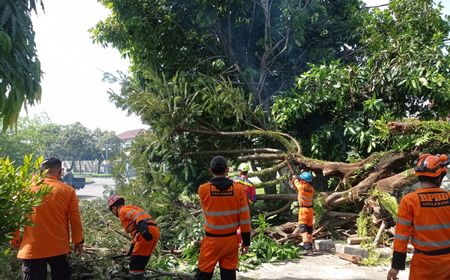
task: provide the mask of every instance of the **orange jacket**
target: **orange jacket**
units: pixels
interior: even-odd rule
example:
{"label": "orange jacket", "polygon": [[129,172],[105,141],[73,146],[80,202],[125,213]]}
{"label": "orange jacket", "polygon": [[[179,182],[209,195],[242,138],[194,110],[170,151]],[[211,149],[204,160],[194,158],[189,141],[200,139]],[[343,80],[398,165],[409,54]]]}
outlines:
{"label": "orange jacket", "polygon": [[138,222],[144,220],[148,224],[152,224],[156,225],[155,221],[150,214],[141,208],[134,205],[125,205],[120,207],[118,215],[123,227],[127,233],[130,233],[134,237],[137,232],[136,226]]}
{"label": "orange jacket", "polygon": [[401,199],[399,208],[394,241],[394,254],[392,267],[398,269],[404,269],[408,242],[410,241],[417,251],[423,251],[424,253],[437,252],[440,250],[450,249],[450,192],[437,187],[433,188],[422,188],[406,195]]}
{"label": "orange jacket", "polygon": [[219,178],[215,178],[199,187],[198,193],[205,218],[205,223],[204,228],[207,233],[218,235],[231,234],[236,231],[240,227],[242,233],[250,233],[251,229],[250,214],[247,200],[247,196],[245,191],[246,186],[223,177]]}
{"label": "orange jacket", "polygon": [[[23,235],[23,240],[19,241],[19,233],[13,242],[21,242],[17,258],[22,259],[32,259],[43,258],[65,254],[70,252],[70,236],[74,244],[83,242],[82,227],[77,197],[73,188],[65,184],[53,176],[48,176],[43,182],[53,188],[51,191],[44,199],[43,203],[35,208],[31,216],[32,226],[26,226]],[[33,191],[39,190],[42,185],[31,187]]]}
{"label": "orange jacket", "polygon": [[312,185],[307,182],[302,180],[295,179],[294,178],[293,183],[298,193],[298,197],[299,207],[304,207],[311,208],[313,207],[313,203],[314,189]]}

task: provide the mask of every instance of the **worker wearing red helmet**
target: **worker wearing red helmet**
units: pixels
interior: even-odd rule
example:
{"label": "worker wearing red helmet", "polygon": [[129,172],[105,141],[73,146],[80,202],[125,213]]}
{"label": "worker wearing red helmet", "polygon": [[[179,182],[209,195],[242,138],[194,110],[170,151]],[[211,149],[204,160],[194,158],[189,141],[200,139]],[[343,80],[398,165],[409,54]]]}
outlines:
{"label": "worker wearing red helmet", "polygon": [[313,178],[311,172],[304,171],[298,176],[293,175],[291,180],[295,190],[298,192],[298,201],[299,205],[298,220],[300,233],[302,234],[302,238],[304,246],[304,249],[308,252],[312,252],[312,236],[314,216],[313,201],[314,189],[311,183]]}
{"label": "worker wearing red helmet", "polygon": [[410,274],[409,279],[424,279],[443,280],[450,279],[450,192],[440,188],[443,179],[447,171],[447,166],[449,163],[449,159],[447,155],[438,155],[424,154],[420,156],[414,169],[415,173],[419,180],[421,187],[414,192],[408,194],[403,197],[400,202],[394,240],[394,251],[392,261],[392,267],[389,272],[387,278],[389,280],[397,279],[398,271],[405,269],[405,263],[408,243],[411,242],[414,247],[414,252],[410,267]]}
{"label": "worker wearing red helmet", "polygon": [[125,205],[125,200],[123,197],[116,195],[112,195],[108,200],[109,209],[113,214],[119,218],[123,227],[127,233],[130,233],[133,239],[129,254],[131,255],[129,266],[130,277],[135,280],[139,280],[144,279],[145,269],[151,255],[156,246],[160,236],[160,231],[151,215],[143,209],[133,205]]}

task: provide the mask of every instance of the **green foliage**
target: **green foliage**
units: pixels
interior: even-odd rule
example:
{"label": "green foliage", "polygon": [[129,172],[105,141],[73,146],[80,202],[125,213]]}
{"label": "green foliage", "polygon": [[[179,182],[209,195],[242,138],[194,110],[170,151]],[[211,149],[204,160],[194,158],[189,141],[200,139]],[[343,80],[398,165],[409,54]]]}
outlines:
{"label": "green foliage", "polygon": [[389,123],[385,120],[381,119],[381,120],[376,121],[373,127],[369,129],[369,133],[375,136],[380,144],[387,145],[396,151],[407,151],[420,149],[422,152],[435,153],[442,153],[442,151],[450,151],[450,140],[448,136],[450,133],[450,123],[447,121],[419,121],[412,119],[408,119],[403,121],[407,129],[398,134],[394,129],[393,133],[389,131]]}
{"label": "green foliage", "polygon": [[197,74],[201,73],[218,79],[222,77],[242,86],[251,96],[255,106],[270,103],[270,98],[278,91],[290,88],[295,75],[306,69],[308,62],[316,62],[342,57],[349,53],[357,44],[358,35],[354,31],[361,22],[358,12],[361,6],[361,0],[339,0],[332,3],[316,0],[305,3],[294,1],[270,1],[250,1],[234,0],[230,1],[178,0],[161,1],[141,0],[102,0],[103,5],[112,10],[111,16],[100,22],[91,30],[94,41],[104,46],[111,45],[131,59],[133,76],[141,81],[147,79],[147,71],[163,72],[172,78],[179,71]]}
{"label": "green foliage", "polygon": [[37,56],[36,51],[33,28],[30,14],[32,10],[36,11],[36,3],[41,3],[42,8],[42,1],[30,0],[2,0],[0,3],[0,117],[3,121],[3,131],[15,124],[17,120],[22,107],[27,105],[33,105],[40,100],[41,94],[41,89],[40,85],[42,73],[39,60]]}
{"label": "green foliage", "polygon": [[121,144],[121,140],[115,136],[115,132],[105,131],[101,131],[100,129],[90,130],[78,123],[67,125],[58,125],[51,122],[45,114],[32,119],[26,118],[19,118],[15,131],[6,131],[0,134],[0,157],[8,157],[13,161],[17,163],[21,163],[24,155],[29,154],[42,155],[46,157],[53,156],[58,157],[64,160],[97,160],[101,163],[105,159],[106,153],[106,148],[108,148],[108,159],[118,156]]}
{"label": "green foliage", "polygon": [[283,245],[278,244],[271,238],[264,233],[270,226],[265,219],[264,215],[260,214],[257,221],[256,226],[256,236],[253,237],[252,242],[249,253],[240,257],[240,269],[249,269],[253,268],[262,263],[289,260],[299,258],[300,254],[300,248],[290,243],[282,244]]}
{"label": "green foliage", "polygon": [[392,148],[405,150],[415,145],[419,146],[432,141],[434,134],[423,133],[413,142],[409,139],[401,145],[400,141],[391,146],[372,128],[377,126],[379,121],[385,123],[391,120],[409,117],[415,117],[421,120],[443,119],[449,114],[450,90],[450,70],[449,49],[444,40],[450,30],[449,23],[441,18],[441,5],[435,6],[431,0],[396,0],[390,2],[389,7],[382,11],[374,8],[365,16],[360,29],[362,47],[355,49],[352,54],[357,60],[349,63],[345,60],[339,60],[320,65],[311,65],[311,69],[299,76],[297,80],[297,88],[277,98],[272,109],[272,114],[279,127],[284,129],[301,128],[299,136],[307,139],[311,138],[311,143],[306,142],[312,155],[344,161],[346,153],[350,152],[364,157],[374,151]]}
{"label": "green foliage", "polygon": [[368,257],[362,259],[361,264],[367,266],[372,266],[389,265],[391,262],[391,258],[383,258],[380,253],[375,250],[376,249],[372,247],[368,247]]}
{"label": "green foliage", "polygon": [[324,216],[326,214],[327,210],[325,207],[325,198],[322,196],[316,196],[313,201],[314,217],[314,221],[317,226],[321,220]]}
{"label": "green foliage", "polygon": [[371,195],[371,196],[375,197],[378,201],[379,205],[388,211],[394,219],[396,222],[397,218],[398,208],[398,203],[395,197],[385,192],[377,190],[374,190]]}
{"label": "green foliage", "polygon": [[372,236],[372,234],[374,230],[371,222],[371,218],[366,212],[362,211],[361,211],[358,216],[357,220],[356,221],[357,231],[357,235],[360,237],[367,237]]}
{"label": "green foliage", "polygon": [[42,188],[36,192],[31,192],[30,185],[36,185],[40,183],[40,177],[35,175],[39,169],[39,165],[42,160],[42,158],[33,161],[32,156],[25,156],[23,166],[16,166],[7,158],[0,158],[0,241],[0,245],[5,244],[10,238],[12,233],[24,226],[29,224],[29,215],[32,211],[32,207],[39,205],[43,196],[49,192],[48,188]]}

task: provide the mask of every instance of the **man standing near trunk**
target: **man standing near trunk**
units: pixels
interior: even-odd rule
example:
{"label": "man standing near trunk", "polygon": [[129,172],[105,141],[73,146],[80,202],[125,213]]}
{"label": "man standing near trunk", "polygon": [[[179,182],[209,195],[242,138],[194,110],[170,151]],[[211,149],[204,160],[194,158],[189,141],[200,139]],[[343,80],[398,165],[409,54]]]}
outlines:
{"label": "man standing near trunk", "polygon": [[212,279],[215,266],[219,262],[221,279],[224,280],[235,280],[239,253],[239,239],[237,235],[237,228],[241,228],[242,243],[241,250],[243,254],[247,253],[250,245],[250,234],[251,230],[250,215],[245,188],[241,183],[234,182],[226,177],[228,173],[228,167],[227,160],[220,156],[216,156],[211,160],[209,171],[213,177],[210,181],[200,186],[198,192],[203,213],[205,217],[205,236],[201,243],[197,274],[195,275],[194,279],[199,280],[208,280]]}

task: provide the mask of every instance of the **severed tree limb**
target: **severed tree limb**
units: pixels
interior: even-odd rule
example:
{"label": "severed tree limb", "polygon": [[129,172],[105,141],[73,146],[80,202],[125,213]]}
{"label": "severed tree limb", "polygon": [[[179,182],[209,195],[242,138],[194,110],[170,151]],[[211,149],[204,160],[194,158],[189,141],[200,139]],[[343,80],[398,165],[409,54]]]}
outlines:
{"label": "severed tree limb", "polygon": [[374,246],[378,246],[380,239],[383,233],[386,228],[386,223],[387,222],[383,221],[382,222],[375,238],[373,244]]}
{"label": "severed tree limb", "polygon": [[265,217],[267,217],[278,214],[288,209],[290,209],[290,207],[293,202],[294,201],[288,201],[284,206],[279,209],[269,212],[268,211],[265,215]]}
{"label": "severed tree limb", "polygon": [[253,155],[239,156],[237,160],[239,161],[237,162],[244,162],[252,160],[278,160],[285,159],[286,156],[282,154],[257,154]]}
{"label": "severed tree limb", "polygon": [[336,192],[332,194],[326,198],[325,203],[327,207],[331,207],[345,203],[353,201],[357,197],[358,197],[362,194],[367,193],[371,188],[375,186],[378,181],[391,175],[392,171],[407,164],[407,163],[418,157],[418,152],[412,152],[408,153],[391,154],[381,159],[380,160],[374,169],[374,171],[368,175],[365,179],[361,181],[355,186],[348,190],[340,192]]}
{"label": "severed tree limb", "polygon": [[156,276],[160,277],[164,276],[175,277],[181,279],[193,279],[194,277],[194,276],[189,274],[177,272],[169,272],[151,268],[147,268],[147,270],[153,272],[151,273],[157,274]]}
{"label": "severed tree limb", "polygon": [[403,172],[390,177],[389,177],[379,180],[374,187],[382,191],[392,194],[395,190],[400,189],[405,186],[411,185],[417,182],[418,180],[417,176],[415,176],[414,169],[413,168],[406,170]]}
{"label": "severed tree limb", "polygon": [[259,200],[284,200],[293,201],[297,200],[297,194],[267,194],[263,195],[256,195],[256,199]]}
{"label": "severed tree limb", "polygon": [[232,154],[239,154],[260,153],[281,153],[282,151],[278,149],[266,148],[256,148],[254,149],[231,150],[223,150],[209,151],[205,151],[189,152],[182,154],[185,156],[193,156],[210,155],[225,154],[223,155]]}
{"label": "severed tree limb", "polygon": [[264,169],[257,171],[252,172],[247,175],[250,177],[256,177],[267,174],[274,173],[281,169],[286,167],[287,166],[287,162],[285,161],[280,162],[280,163],[273,166],[269,168]]}
{"label": "severed tree limb", "polygon": [[280,184],[289,178],[287,175],[283,175],[274,180],[268,181],[263,182],[255,184],[255,187],[258,188],[262,188],[267,186],[271,186],[275,185]]}

